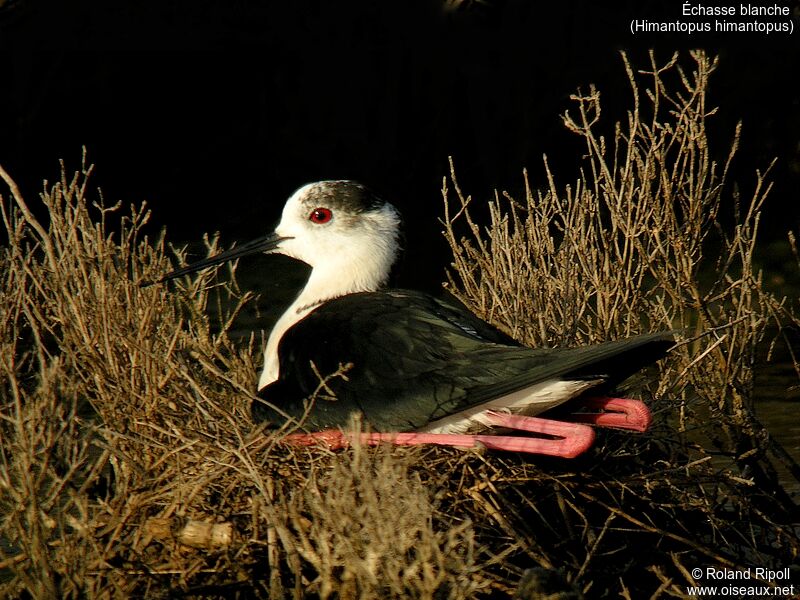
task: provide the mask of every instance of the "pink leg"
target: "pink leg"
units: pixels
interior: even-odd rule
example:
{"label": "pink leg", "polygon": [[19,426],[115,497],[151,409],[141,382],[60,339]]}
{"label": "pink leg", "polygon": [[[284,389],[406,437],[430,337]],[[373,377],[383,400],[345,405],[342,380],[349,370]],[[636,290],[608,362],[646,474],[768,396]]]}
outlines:
{"label": "pink leg", "polygon": [[[432,444],[464,448],[485,447],[489,449],[572,458],[588,450],[594,441],[594,431],[589,427],[577,423],[488,411],[485,415],[494,426],[540,434],[548,437],[415,433],[405,433],[395,432],[362,434],[361,443],[375,445],[384,442],[400,445],[413,445]],[[638,400],[604,397],[581,398],[579,406],[601,412],[587,413],[575,413],[570,416],[573,421],[642,432],[648,429],[653,419],[646,405]],[[285,443],[296,446],[322,444],[334,450],[349,446],[351,440],[341,431],[335,429],[305,434],[291,434],[284,439]]]}
{"label": "pink leg", "polygon": [[[476,435],[390,432],[386,433],[362,433],[361,442],[372,445],[386,442],[398,445],[410,445],[433,444],[464,448],[485,447],[489,449],[572,458],[589,449],[594,439],[593,429],[585,426],[512,415],[504,415],[498,419],[498,426],[510,427],[507,423],[513,422],[525,426],[515,428],[560,437],[556,439],[490,435]],[[319,432],[304,434],[291,434],[284,439],[285,443],[298,446],[307,446],[320,443],[332,449],[340,449],[348,446],[351,440],[340,430],[326,430]],[[540,423],[524,423],[520,420],[532,419]],[[513,418],[506,421],[505,416]]]}
{"label": "pink leg", "polygon": [[552,449],[548,452],[540,451],[539,453],[572,458],[588,450],[593,444],[595,437],[594,430],[587,426],[579,424],[548,419],[491,411],[486,411],[485,416],[494,426],[529,432],[553,437],[555,439],[535,438],[518,438],[538,442],[543,449]]}
{"label": "pink leg", "polygon": [[600,397],[591,397],[578,400],[575,405],[597,411],[605,412],[580,413],[573,413],[569,417],[572,421],[595,424],[599,426],[612,427],[642,432],[646,431],[652,423],[652,417],[650,411],[642,401],[622,398]]}

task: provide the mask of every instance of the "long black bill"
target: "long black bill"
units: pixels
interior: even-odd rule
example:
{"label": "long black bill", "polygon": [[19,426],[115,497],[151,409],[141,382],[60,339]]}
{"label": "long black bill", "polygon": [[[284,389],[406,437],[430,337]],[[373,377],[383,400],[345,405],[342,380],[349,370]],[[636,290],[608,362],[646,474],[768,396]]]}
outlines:
{"label": "long black bill", "polygon": [[273,233],[264,237],[256,239],[213,256],[196,262],[169,273],[156,281],[144,281],[140,283],[140,287],[146,287],[158,283],[162,283],[169,280],[202,270],[206,268],[234,260],[235,259],[260,252],[267,252],[275,249],[283,241],[292,238],[279,236]]}

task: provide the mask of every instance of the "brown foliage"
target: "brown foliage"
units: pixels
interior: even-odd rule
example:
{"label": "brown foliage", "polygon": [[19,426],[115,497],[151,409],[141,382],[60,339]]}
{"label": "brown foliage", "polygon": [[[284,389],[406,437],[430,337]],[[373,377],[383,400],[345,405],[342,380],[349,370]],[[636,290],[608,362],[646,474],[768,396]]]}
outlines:
{"label": "brown foliage", "polygon": [[[279,443],[283,433],[255,430],[249,415],[259,357],[254,338],[234,343],[228,331],[250,295],[239,290],[234,277],[204,273],[173,288],[136,285],[169,271],[165,242],[141,235],[149,213],[135,206],[121,218],[121,207],[90,200],[88,166],[45,187],[41,198],[48,222],[37,219],[7,173],[0,171],[11,192],[2,214],[10,242],[0,258],[0,595],[44,597],[172,597],[464,598],[512,593],[525,569],[534,566],[556,569],[588,595],[680,596],[696,565],[784,567],[800,552],[794,505],[772,473],[771,460],[785,458],[752,416],[754,351],[775,321],[798,323],[784,302],[766,293],[751,265],[760,209],[770,185],[762,173],[753,199],[736,204],[735,226],[726,229],[718,215],[727,203],[728,162],[715,165],[705,132],[707,79],[714,67],[703,54],[695,54],[693,72],[680,71],[675,60],[637,75],[627,63],[635,103],[626,124],[617,126],[609,144],[600,134],[600,96],[596,90],[574,97],[578,112],[564,123],[588,144],[583,171],[573,186],[559,187],[550,171],[543,191],[527,190],[525,202],[497,197],[490,205],[490,226],[483,231],[469,215],[469,201],[456,186],[458,214],[446,213],[445,226],[456,260],[449,287],[467,303],[526,343],[540,345],[588,343],[652,329],[677,328],[685,341],[644,391],[658,417],[654,431],[642,437],[605,431],[590,454],[572,462],[430,448],[412,450],[357,447],[337,455],[320,448],[290,450]],[[462,221],[470,228],[468,240],[455,233]],[[705,257],[714,246],[720,259]]]}

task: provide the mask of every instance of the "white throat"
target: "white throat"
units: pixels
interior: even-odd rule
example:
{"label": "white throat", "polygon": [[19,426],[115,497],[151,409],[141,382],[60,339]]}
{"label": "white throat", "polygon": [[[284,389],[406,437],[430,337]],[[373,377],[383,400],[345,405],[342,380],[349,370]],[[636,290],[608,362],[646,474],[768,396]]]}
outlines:
{"label": "white throat", "polygon": [[[399,251],[399,242],[397,238],[397,214],[391,207],[387,207],[386,214],[380,216],[392,222],[391,232],[382,228],[353,232],[328,248],[326,254],[316,259],[306,285],[294,301],[278,320],[270,333],[264,353],[264,365],[258,384],[259,391],[279,378],[279,344],[284,334],[312,311],[329,300],[352,293],[376,291],[386,284],[392,265]],[[309,254],[293,251],[289,242],[280,252],[304,260]]]}

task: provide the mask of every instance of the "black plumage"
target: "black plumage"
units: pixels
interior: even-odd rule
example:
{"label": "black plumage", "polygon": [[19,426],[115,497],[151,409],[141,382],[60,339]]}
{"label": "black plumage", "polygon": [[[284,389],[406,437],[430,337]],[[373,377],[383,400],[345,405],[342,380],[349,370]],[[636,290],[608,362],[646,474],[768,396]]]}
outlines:
{"label": "black plumage", "polygon": [[[347,426],[350,413],[359,412],[376,431],[412,431],[456,412],[478,406],[490,400],[551,379],[590,379],[607,387],[615,384],[662,356],[674,343],[670,333],[649,334],[597,345],[565,349],[532,349],[514,344],[510,338],[462,308],[419,292],[397,290],[350,294],[325,302],[288,330],[279,343],[280,378],[260,391],[259,396],[267,402],[253,402],[254,419],[282,425],[286,415],[298,420],[305,416],[310,395],[320,391],[304,423],[308,430]],[[349,363],[344,376],[331,377],[320,387],[320,376],[327,377]]]}

